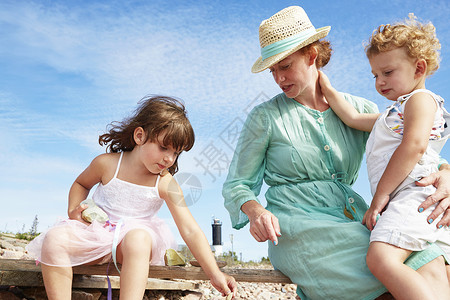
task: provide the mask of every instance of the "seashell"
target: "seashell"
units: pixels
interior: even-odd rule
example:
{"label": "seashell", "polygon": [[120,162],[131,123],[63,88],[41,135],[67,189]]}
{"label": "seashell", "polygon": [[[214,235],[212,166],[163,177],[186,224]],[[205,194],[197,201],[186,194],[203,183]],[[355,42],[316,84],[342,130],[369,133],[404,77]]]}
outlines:
{"label": "seashell", "polygon": [[91,223],[95,220],[99,222],[100,223],[105,223],[109,219],[107,214],[99,207],[98,207],[92,199],[87,199],[85,200],[80,203],[88,205],[88,209],[87,207],[82,213],[82,218],[87,222]]}
{"label": "seashell", "polygon": [[173,249],[167,249],[164,256],[164,260],[166,265],[169,266],[185,266],[186,264],[186,259],[184,256]]}

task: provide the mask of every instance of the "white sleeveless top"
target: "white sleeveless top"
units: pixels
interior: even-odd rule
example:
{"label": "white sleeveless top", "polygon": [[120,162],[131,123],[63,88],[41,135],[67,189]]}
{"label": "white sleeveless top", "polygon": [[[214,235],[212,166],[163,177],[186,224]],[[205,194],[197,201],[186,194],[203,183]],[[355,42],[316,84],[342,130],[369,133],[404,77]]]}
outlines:
{"label": "white sleeveless top", "polygon": [[160,176],[158,175],[155,187],[151,187],[134,184],[117,178],[123,155],[123,152],[122,152],[113,178],[106,184],[99,183],[93,195],[93,199],[97,205],[107,213],[111,222],[113,223],[117,222],[121,219],[126,219],[130,218],[137,219],[149,219],[156,215],[163,204],[164,200],[160,198],[158,191],[158,185]]}

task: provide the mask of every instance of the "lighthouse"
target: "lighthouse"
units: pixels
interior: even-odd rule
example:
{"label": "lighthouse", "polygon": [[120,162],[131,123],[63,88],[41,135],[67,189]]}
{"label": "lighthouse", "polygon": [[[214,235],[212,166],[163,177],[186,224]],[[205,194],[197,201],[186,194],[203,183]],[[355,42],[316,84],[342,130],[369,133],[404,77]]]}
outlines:
{"label": "lighthouse", "polygon": [[220,220],[215,218],[213,218],[212,223],[212,242],[211,249],[214,253],[216,257],[221,255],[223,253],[223,249],[221,232],[221,228],[222,224]]}

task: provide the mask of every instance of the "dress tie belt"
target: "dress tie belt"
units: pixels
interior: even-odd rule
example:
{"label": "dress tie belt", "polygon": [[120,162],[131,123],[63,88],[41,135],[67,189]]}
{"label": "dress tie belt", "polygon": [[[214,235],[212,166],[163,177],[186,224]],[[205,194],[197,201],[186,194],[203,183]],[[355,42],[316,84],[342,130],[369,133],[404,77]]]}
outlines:
{"label": "dress tie belt", "polygon": [[352,205],[355,201],[353,197],[351,197],[352,191],[351,187],[347,184],[341,181],[347,178],[347,173],[343,172],[336,172],[331,175],[331,179],[312,180],[308,179],[296,181],[297,182],[284,183],[280,183],[273,185],[276,186],[298,184],[316,182],[331,182],[335,184],[341,191],[346,199],[345,203],[344,214],[350,219],[362,222],[362,217],[358,215]]}

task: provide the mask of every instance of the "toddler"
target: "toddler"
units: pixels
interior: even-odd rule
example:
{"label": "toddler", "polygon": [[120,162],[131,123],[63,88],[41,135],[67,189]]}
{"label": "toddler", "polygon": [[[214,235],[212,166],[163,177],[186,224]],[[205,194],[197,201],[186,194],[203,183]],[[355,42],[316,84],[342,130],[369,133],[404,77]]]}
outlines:
{"label": "toddler", "polygon": [[[363,222],[371,232],[370,244],[367,256],[367,264],[374,275],[383,283],[396,299],[450,299],[450,290],[444,262],[450,253],[450,233],[437,222],[437,227],[431,224],[434,220],[427,220],[426,214],[416,209],[435,190],[433,186],[421,187],[415,185],[416,181],[438,170],[440,158],[439,154],[448,137],[446,118],[448,114],[444,108],[444,99],[425,88],[425,80],[438,69],[440,44],[435,33],[435,28],[431,23],[421,24],[411,13],[409,19],[402,23],[391,25],[382,25],[375,30],[366,48],[366,53],[370,63],[375,80],[376,89],[381,95],[394,102],[383,114],[360,114],[332,87],[325,74],[320,73],[320,84],[322,92],[333,110],[349,127],[371,132],[366,147],[366,160],[373,197],[370,207],[364,216]],[[421,251],[433,243],[437,244],[445,254],[445,258],[439,253],[433,261],[437,277],[431,284],[421,276],[420,271],[415,271],[403,263],[413,251]],[[436,205],[429,208],[431,212]]]}

